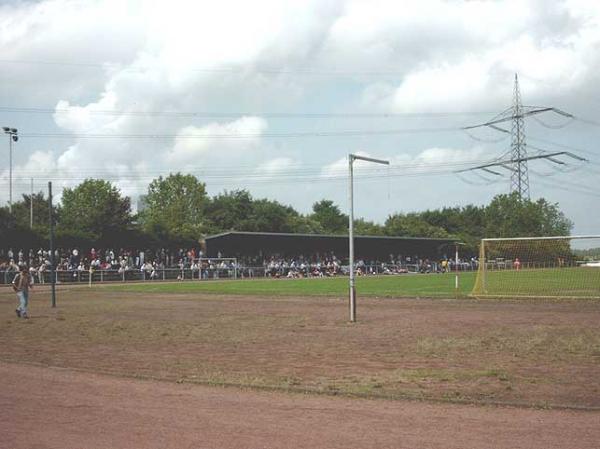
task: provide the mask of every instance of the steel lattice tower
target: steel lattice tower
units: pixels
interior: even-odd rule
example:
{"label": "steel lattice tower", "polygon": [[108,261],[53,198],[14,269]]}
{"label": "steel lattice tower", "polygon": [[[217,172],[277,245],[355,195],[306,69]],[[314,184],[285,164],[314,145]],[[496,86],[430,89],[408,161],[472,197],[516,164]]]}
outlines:
{"label": "steel lattice tower", "polygon": [[519,199],[530,199],[529,182],[527,159],[527,152],[524,129],[524,111],[522,105],[517,73],[515,79],[512,112],[511,145],[511,161],[513,161],[513,170],[511,176],[511,192],[518,192]]}
{"label": "steel lattice tower", "polygon": [[[572,120],[574,115],[554,107],[540,106],[522,106],[517,73],[515,79],[513,99],[513,105],[486,122],[461,128],[469,134],[469,130],[486,127],[511,136],[511,142],[510,149],[499,157],[488,163],[457,171],[454,173],[461,173],[471,171],[482,171],[489,175],[504,177],[504,170],[509,170],[511,182],[510,193],[517,192],[519,199],[530,200],[528,161],[533,160],[545,160],[558,166],[567,167],[567,162],[558,158],[560,156],[579,162],[588,162],[587,160],[568,151],[558,151],[550,152],[540,148],[532,147],[537,152],[531,156],[527,156],[527,148],[525,140],[524,123],[526,117],[532,116],[544,113],[553,113]],[[501,125],[509,122],[513,123],[510,131]]]}

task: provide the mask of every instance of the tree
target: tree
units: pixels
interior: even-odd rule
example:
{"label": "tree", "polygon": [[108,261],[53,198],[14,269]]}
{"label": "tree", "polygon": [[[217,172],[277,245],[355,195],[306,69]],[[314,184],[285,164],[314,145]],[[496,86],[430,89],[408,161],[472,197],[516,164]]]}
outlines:
{"label": "tree", "polygon": [[504,194],[495,196],[485,210],[485,237],[513,237],[569,235],[573,223],[565,217],[556,204],[550,204],[544,199],[540,199],[534,202],[519,197],[516,192],[508,195]]}
{"label": "tree", "polygon": [[11,231],[15,230],[16,224],[15,216],[9,213],[8,207],[0,207],[0,241],[4,242],[10,242]]}
{"label": "tree", "polygon": [[428,210],[419,214],[422,219],[429,224],[443,229],[458,240],[466,244],[465,250],[476,253],[480,240],[485,233],[485,207],[481,207],[472,205],[468,205],[463,207],[446,207],[442,209],[434,210]]}
{"label": "tree", "polygon": [[305,216],[298,213],[293,207],[284,205],[276,201],[265,199],[254,200],[248,190],[235,190],[230,192],[226,191],[214,197],[207,206],[207,216],[210,222],[210,233],[217,233],[227,231],[269,232],[279,232],[321,234],[325,232],[323,225],[311,215]]}
{"label": "tree", "polygon": [[388,217],[385,223],[385,231],[387,235],[394,236],[412,237],[435,238],[448,238],[449,236],[448,232],[444,229],[438,226],[434,226],[428,223],[417,213],[410,213],[408,214],[395,214]]}
{"label": "tree", "polygon": [[72,234],[95,240],[110,240],[112,236],[124,231],[132,222],[130,201],[129,197],[122,197],[119,189],[113,186],[110,182],[96,179],[87,179],[73,189],[67,188],[63,190],[62,201],[58,211],[58,220],[57,233]]}
{"label": "tree", "polygon": [[318,222],[309,216],[302,215],[298,214],[297,216],[289,216],[289,223],[291,230],[290,232],[296,233],[307,234],[323,234],[324,232],[322,225]]}
{"label": "tree", "polygon": [[30,227],[31,200],[33,200],[33,227],[39,234],[48,234],[49,220],[48,199],[44,197],[43,191],[32,195],[22,194],[23,200],[16,202],[12,205],[12,212],[17,224],[22,227]]}
{"label": "tree", "polygon": [[[13,248],[25,249],[38,247],[48,242],[41,238],[39,234],[30,229],[29,224],[25,227],[17,223],[14,215],[9,212],[8,207],[0,207],[0,248],[4,249]],[[13,213],[14,211],[14,204],[13,206]]]}
{"label": "tree", "polygon": [[164,178],[161,176],[150,183],[147,194],[144,198],[146,207],[139,215],[140,222],[145,231],[158,238],[181,241],[198,241],[207,229],[206,210],[208,202],[205,185],[194,176],[177,173]]}
{"label": "tree", "polygon": [[220,232],[232,230],[248,230],[243,228],[246,221],[253,213],[253,201],[249,192],[245,190],[236,190],[229,192],[227,191],[214,197],[207,205],[207,214],[210,220],[211,232]]}
{"label": "tree", "polygon": [[360,235],[364,235],[381,236],[385,235],[385,230],[384,226],[375,223],[370,221],[366,221],[365,219],[362,218],[354,220],[354,230],[355,234]]}
{"label": "tree", "polygon": [[348,232],[348,216],[342,213],[339,208],[331,200],[322,200],[313,204],[313,214],[309,217],[321,224],[325,233],[334,234],[343,234]]}
{"label": "tree", "polygon": [[293,232],[294,228],[294,223],[293,219],[300,215],[292,207],[283,205],[275,201],[263,199],[253,201],[252,206],[252,214],[250,218],[242,223],[243,230],[261,232]]}

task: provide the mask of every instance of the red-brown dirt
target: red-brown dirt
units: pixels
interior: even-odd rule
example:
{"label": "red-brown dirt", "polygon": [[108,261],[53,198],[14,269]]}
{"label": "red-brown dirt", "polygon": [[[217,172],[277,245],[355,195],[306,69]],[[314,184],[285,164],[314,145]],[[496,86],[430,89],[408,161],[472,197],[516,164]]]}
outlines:
{"label": "red-brown dirt", "polygon": [[427,399],[492,404],[600,409],[600,301],[539,302],[400,299],[361,299],[358,324],[347,323],[347,300],[332,298],[292,298],[226,297],[192,294],[137,294],[85,289],[60,290],[58,308],[50,309],[47,292],[35,291],[29,321],[18,320],[14,314],[15,300],[12,294],[0,295],[0,360],[81,369],[96,373],[208,384],[222,384],[372,397]]}
{"label": "red-brown dirt", "polygon": [[[56,310],[49,307],[48,292],[40,289],[32,295],[31,320],[18,320],[14,314],[15,298],[10,291],[0,291],[0,449],[93,448],[524,448],[597,448],[600,436],[600,301],[494,301],[399,299],[361,300],[358,324],[347,323],[347,300],[336,298],[289,298],[225,297],[191,294],[137,294],[91,289],[62,289]],[[525,408],[498,407],[490,404],[519,404]],[[437,402],[400,401],[410,397]],[[326,393],[315,397],[297,392]],[[472,405],[451,404],[447,401],[467,402]],[[225,389],[208,384],[234,385]],[[251,388],[283,390],[268,392]]]}
{"label": "red-brown dirt", "polygon": [[245,391],[234,389],[119,378],[55,368],[46,368],[0,362],[0,449],[112,449],[116,448],[173,449],[335,448],[454,449],[484,448],[539,449],[567,448],[596,449],[600,440],[600,414],[595,412],[523,409],[324,397]]}

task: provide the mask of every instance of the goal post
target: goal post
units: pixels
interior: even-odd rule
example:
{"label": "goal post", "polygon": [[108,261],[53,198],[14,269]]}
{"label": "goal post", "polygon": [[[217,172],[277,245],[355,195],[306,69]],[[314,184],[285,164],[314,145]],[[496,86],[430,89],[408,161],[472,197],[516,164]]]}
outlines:
{"label": "goal post", "polygon": [[481,240],[477,275],[471,296],[478,297],[500,297],[517,298],[521,297],[554,298],[600,298],[600,235],[579,236],[531,237],[509,238],[490,238]]}

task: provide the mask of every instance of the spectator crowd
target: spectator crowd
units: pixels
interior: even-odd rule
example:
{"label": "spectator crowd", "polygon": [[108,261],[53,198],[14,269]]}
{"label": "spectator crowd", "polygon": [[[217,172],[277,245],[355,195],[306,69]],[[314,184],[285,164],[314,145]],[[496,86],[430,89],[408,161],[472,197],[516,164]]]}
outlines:
{"label": "spectator crowd", "polygon": [[[61,248],[54,251],[54,261],[56,270],[75,272],[103,270],[107,271],[112,270],[120,273],[133,270],[144,270],[155,276],[158,270],[172,267],[187,268],[191,267],[196,259],[203,257],[202,251],[196,248],[173,250],[162,248],[158,250],[110,249],[98,249],[92,248],[85,252],[76,248],[68,249]],[[51,266],[51,255],[50,250],[44,248],[24,250],[0,249],[0,272],[17,272],[21,266],[27,266],[32,274],[38,279],[43,282],[45,272],[49,271]]]}
{"label": "spectator crowd", "polygon": [[[55,249],[54,258],[57,271],[69,272],[75,275],[82,272],[110,271],[117,272],[125,277],[125,273],[136,271],[143,273],[143,279],[158,279],[164,270],[178,270],[182,273],[176,278],[185,279],[185,272],[190,272],[190,278],[216,278],[221,274],[227,277],[250,277],[261,276],[281,278],[328,277],[348,274],[348,267],[346,262],[332,252],[312,254],[308,256],[272,254],[259,257],[246,257],[240,256],[228,259],[219,252],[216,259],[206,259],[201,248],[144,250],[128,249],[99,249],[93,248],[83,251],[77,248]],[[415,256],[391,255],[385,261],[357,258],[354,268],[356,275],[419,273],[442,273],[456,270],[455,260],[444,256],[438,260]],[[36,281],[43,282],[51,265],[50,251],[44,248],[23,250],[4,249],[0,248],[0,272],[16,274],[21,266],[27,266]],[[477,269],[477,260],[472,258],[468,260],[459,260],[459,269]]]}

